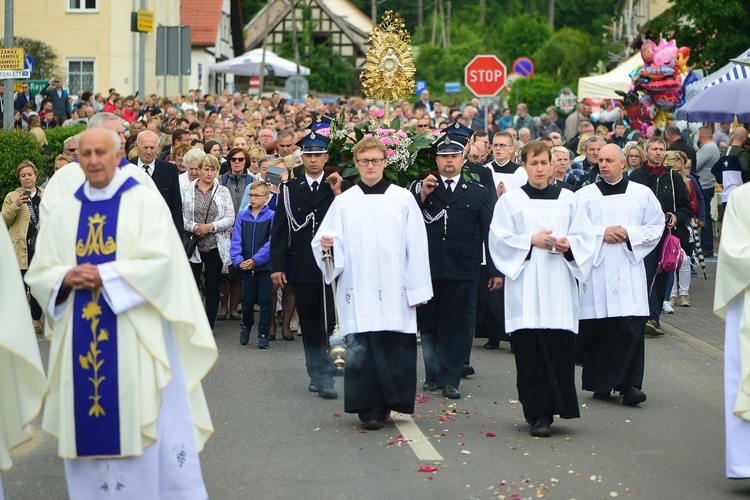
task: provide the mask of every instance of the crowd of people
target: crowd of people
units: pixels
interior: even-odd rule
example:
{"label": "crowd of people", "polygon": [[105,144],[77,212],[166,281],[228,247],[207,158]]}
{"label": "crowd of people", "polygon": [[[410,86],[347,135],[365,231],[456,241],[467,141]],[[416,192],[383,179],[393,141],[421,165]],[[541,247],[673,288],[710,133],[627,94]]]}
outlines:
{"label": "crowd of people", "polygon": [[[327,126],[338,118],[353,142],[355,128],[384,119],[385,110],[360,98],[290,103],[277,94],[260,98],[241,93],[204,96],[199,90],[172,99],[83,93],[73,106],[60,108],[61,86],[55,78],[40,100],[25,97],[18,125],[40,139],[45,127],[85,121],[88,130],[66,140],[48,176],[28,160],[17,166],[19,188],[6,195],[2,210],[20,271],[27,279],[32,327],[74,360],[72,369],[61,357],[52,358],[44,428],[60,437],[72,497],[102,486],[95,467],[75,459],[88,456],[125,461],[133,490],[149,496],[150,481],[136,487],[132,478],[169,455],[173,441],[197,428],[200,439],[183,452],[192,467],[159,471],[200,496],[205,493],[197,454],[212,428],[199,382],[216,360],[215,321],[235,321],[240,345],[248,345],[255,326],[258,349],[269,349],[280,327],[282,340],[302,338],[310,391],[325,399],[337,399],[329,336],[342,329],[352,354],[345,367],[345,411],[358,414],[364,429],[379,430],[392,412],[413,413],[417,382],[417,332],[421,338],[426,376],[421,389],[459,400],[461,379],[476,373],[469,360],[474,337],[486,338],[485,349],[497,349],[507,341],[516,358],[518,394],[533,437],[550,437],[553,417],[579,417],[574,366],[583,365],[582,388],[602,400],[619,393],[625,406],[643,403],[645,335],[664,335],[659,316],[690,305],[689,286],[695,245],[711,257],[719,222],[710,209],[716,192],[724,206],[748,169],[748,131],[741,126],[700,127],[695,150],[688,133],[671,123],[662,133],[645,139],[621,121],[595,127],[585,102],[564,121],[553,106],[535,119],[524,104],[485,115],[476,102],[447,107],[424,91],[414,104],[405,99],[387,112],[409,133],[435,131],[434,170],[404,190],[385,179],[389,151],[380,139],[366,136],[351,150],[358,177],[344,179],[331,163]],[[131,380],[119,373],[124,393],[146,409],[136,416],[100,387],[105,376],[118,379],[117,363],[132,362],[150,368]],[[676,235],[683,264],[673,273],[664,272],[666,240]],[[87,375],[94,383],[91,407],[66,390],[72,384],[83,392]],[[113,349],[107,341],[129,332],[141,341]],[[119,415],[118,423],[84,418],[105,415],[104,407]],[[123,429],[123,440],[106,439],[114,424]],[[182,411],[181,424],[163,425]],[[104,480],[108,488],[121,483],[114,477]]]}

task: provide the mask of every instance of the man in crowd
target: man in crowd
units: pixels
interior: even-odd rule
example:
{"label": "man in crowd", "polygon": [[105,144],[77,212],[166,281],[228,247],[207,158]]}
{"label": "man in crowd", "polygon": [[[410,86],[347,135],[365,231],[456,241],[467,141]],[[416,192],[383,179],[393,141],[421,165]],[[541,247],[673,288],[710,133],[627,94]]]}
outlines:
{"label": "man in crowd", "polygon": [[748,136],[748,131],[743,127],[738,127],[733,132],[730,139],[730,144],[726,151],[726,154],[721,163],[714,168],[722,168],[721,178],[722,190],[722,203],[726,204],[731,193],[734,189],[743,184],[743,178],[747,175],[748,169],[748,154],[747,150],[744,146]]}
{"label": "man in crowd", "polygon": [[[42,95],[52,103],[52,112],[56,122],[59,126],[66,120],[70,118],[70,112],[68,100],[68,92],[63,89],[61,78],[55,76],[39,94]],[[54,84],[54,88],[50,87]]]}
{"label": "man in crowd", "polygon": [[725,151],[729,144],[729,136],[732,123],[721,123],[714,133],[712,138],[721,151]]}
{"label": "man in crowd", "polygon": [[[464,146],[447,134],[436,143],[438,178],[431,174],[420,184],[414,184],[411,189],[423,211],[427,230],[433,297],[428,303],[417,308],[417,316],[422,337],[426,376],[423,390],[442,389],[442,395],[450,399],[461,398],[458,388],[465,363],[469,356],[477,299],[476,288],[491,216],[490,194],[481,184],[463,179],[462,172]],[[495,292],[502,284],[502,279],[489,258],[487,288]]]}
{"label": "man in crowd", "polygon": [[78,157],[78,145],[80,134],[78,134],[67,138],[63,143],[63,154],[67,155],[75,159],[79,158]]}
{"label": "man in crowd", "polygon": [[566,140],[571,141],[581,131],[580,122],[583,120],[589,121],[589,117],[591,113],[591,107],[590,103],[584,102],[579,103],[576,111],[572,113],[566,118],[564,134]]}
{"label": "man in crowd", "polygon": [[524,128],[528,129],[529,133],[529,138],[525,142],[528,142],[535,137],[535,123],[532,117],[528,113],[527,105],[523,103],[517,104],[516,117],[514,124],[514,128],[519,131],[519,140],[523,141],[521,137],[521,129]]}
{"label": "man in crowd", "polygon": [[[301,150],[305,173],[283,183],[278,198],[271,236],[271,281],[283,288],[289,283],[293,284],[303,341],[307,371],[310,381],[307,389],[325,399],[336,399],[338,395],[334,389],[333,364],[327,353],[328,336],[334,324],[333,303],[330,287],[326,287],[323,295],[322,276],[316,264],[311,244],[313,238],[335,197],[342,192],[342,180],[339,174],[327,175],[324,170],[328,159],[327,151],[330,140],[321,134],[312,131],[297,143]],[[324,300],[326,305],[327,317],[323,318]]]}
{"label": "man in crowd", "polygon": [[[693,174],[699,181],[703,195],[706,211],[709,212],[711,201],[714,195],[716,180],[711,170],[714,165],[719,160],[720,156],[719,148],[713,140],[712,133],[710,127],[704,126],[699,129],[698,138],[700,148],[696,153],[696,163],[693,169]],[[712,222],[710,217],[707,213],[707,223],[701,230],[701,246],[704,257],[712,257],[714,254],[714,243]]]}
{"label": "man in crowd", "polygon": [[569,170],[564,180],[573,187],[576,191],[585,186],[599,181],[599,154],[605,143],[601,137],[597,136],[591,136],[584,142],[584,150],[585,158],[580,162],[573,162],[570,166]]}
{"label": "man in crowd", "polygon": [[168,206],[178,233],[181,237],[184,228],[184,222],[182,210],[182,201],[179,186],[179,171],[173,163],[163,161],[156,158],[158,147],[158,136],[153,132],[146,130],[139,134],[136,141],[138,157],[130,161],[135,164],[151,178]]}
{"label": "man in crowd", "polygon": [[628,141],[625,135],[627,129],[625,125],[622,121],[617,121],[614,126],[614,133],[607,143],[612,144],[616,144],[619,148],[624,148]]}
{"label": "man in crowd", "polygon": [[278,157],[286,157],[292,154],[297,148],[295,141],[295,134],[290,130],[285,129],[278,132],[276,140],[278,151]]}
{"label": "man in crowd", "polygon": [[683,139],[680,129],[675,126],[671,125],[665,129],[665,135],[668,145],[668,151],[680,151],[686,154],[691,163],[691,168],[695,169],[697,162],[695,149],[689,145],[685,139]]}
{"label": "man in crowd", "polygon": [[58,452],[64,459],[70,498],[99,498],[103,491],[117,491],[133,498],[162,498],[165,494],[185,498],[207,498],[198,453],[214,430],[200,383],[219,355],[186,259],[174,257],[185,252],[162,198],[118,167],[122,154],[118,135],[104,127],[85,131],[80,140],[80,167],[87,181],[52,213],[37,237],[37,251],[25,279],[42,305],[53,328],[51,349],[58,354],[50,360],[50,387],[42,428],[59,439]]}
{"label": "man in crowd", "polygon": [[17,94],[15,100],[14,105],[14,109],[23,112],[27,105],[31,105],[31,108],[34,112],[37,108],[35,99],[35,95],[30,92],[28,83],[22,83],[22,91]]}
{"label": "man in crowd", "polygon": [[[664,214],[667,229],[675,229],[675,235],[681,238],[687,237],[687,223],[692,215],[691,207],[684,181],[680,174],[663,165],[663,158],[666,145],[663,139],[656,137],[652,137],[645,142],[646,161],[642,167],[631,171],[629,177],[630,181],[645,185],[656,195]],[[664,231],[659,243],[644,259],[644,264],[646,271],[646,281],[649,286],[649,318],[646,324],[646,335],[663,335],[659,320],[666,291],[667,282],[669,275],[662,272],[657,274],[657,269],[660,259],[665,238],[669,231]]]}
{"label": "man in crowd", "polygon": [[[378,138],[367,138],[355,145],[353,155],[361,180],[357,185],[335,199],[312,242],[312,247],[316,260],[328,283],[338,277],[337,303],[342,335],[349,335],[347,343],[353,354],[346,363],[345,412],[358,414],[364,429],[378,430],[392,410],[411,415],[414,411],[417,376],[416,363],[417,306],[432,298],[427,238],[419,207],[410,193],[390,183],[382,177],[387,161],[387,149]],[[324,253],[333,249],[333,261],[329,267]]]}
{"label": "man in crowd", "polygon": [[581,136],[584,134],[588,134],[593,135],[595,131],[593,124],[587,119],[580,119],[578,127],[578,133],[571,137],[565,145],[574,155],[576,155]]}
{"label": "man in crowd", "polygon": [[583,390],[592,392],[595,399],[610,400],[612,390],[619,391],[624,405],[636,405],[646,400],[646,395],[642,390],[645,348],[644,328],[649,315],[648,294],[644,259],[660,241],[664,226],[664,216],[656,196],[645,186],[632,182],[623,174],[626,163],[623,150],[615,144],[608,144],[601,149],[599,158],[600,180],[579,190],[576,194],[593,225],[597,236],[592,271],[586,280],[579,283],[580,310],[580,323],[576,346],[578,362],[583,366],[582,379]]}

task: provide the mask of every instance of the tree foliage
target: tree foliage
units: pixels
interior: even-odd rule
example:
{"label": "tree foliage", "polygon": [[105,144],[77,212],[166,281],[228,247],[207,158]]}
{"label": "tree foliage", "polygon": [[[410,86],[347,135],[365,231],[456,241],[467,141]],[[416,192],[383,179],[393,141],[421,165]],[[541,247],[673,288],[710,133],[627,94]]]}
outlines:
{"label": "tree foliage", "polygon": [[502,26],[502,30],[499,39],[499,45],[500,53],[507,65],[511,64],[517,57],[531,57],[536,51],[541,46],[548,40],[550,33],[548,25],[537,16],[532,14],[523,14],[516,17],[508,19]]}
{"label": "tree foliage", "polygon": [[555,33],[543,44],[537,49],[533,56],[537,71],[562,83],[569,85],[576,83],[579,77],[588,74],[594,67],[596,53],[585,32],[571,28],[563,28]]}
{"label": "tree foliage", "polygon": [[667,39],[676,39],[678,46],[687,46],[691,48],[691,56],[690,63],[706,69],[725,64],[732,58],[736,57],[750,46],[750,0],[669,0],[674,4],[664,15],[652,21],[651,25],[655,32]]}
{"label": "tree foliage", "polygon": [[[58,56],[54,49],[49,45],[42,41],[21,37],[14,37],[14,47],[19,47],[23,48],[25,54],[30,55],[34,58],[35,68],[32,76],[36,80],[47,80],[56,75],[60,75],[60,70],[58,60]],[[0,47],[3,47],[3,40],[0,38]]]}
{"label": "tree foliage", "polygon": [[39,169],[40,184],[46,176],[47,168],[47,161],[40,145],[32,135],[17,129],[10,130],[0,130],[0,151],[4,151],[0,158],[0,194],[3,200],[7,193],[20,186],[20,182],[16,175],[16,169],[23,160],[31,160]]}
{"label": "tree foliage", "polygon": [[552,104],[558,93],[561,85],[551,78],[540,74],[536,74],[529,78],[518,79],[511,85],[509,95],[508,102],[511,109],[515,109],[516,105],[521,102],[525,103],[528,107],[529,113],[535,116],[545,112],[546,108]]}

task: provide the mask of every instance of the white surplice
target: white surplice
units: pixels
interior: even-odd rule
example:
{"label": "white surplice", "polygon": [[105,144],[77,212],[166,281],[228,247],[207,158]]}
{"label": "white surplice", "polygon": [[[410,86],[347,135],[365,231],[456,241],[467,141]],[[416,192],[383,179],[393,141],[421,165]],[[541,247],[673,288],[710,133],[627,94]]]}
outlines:
{"label": "white surplice", "polygon": [[[601,318],[649,315],[648,288],[643,260],[658,244],[664,229],[664,216],[659,203],[652,191],[645,186],[629,181],[625,193],[604,196],[595,184],[589,185],[575,192],[594,227],[596,239],[593,267],[589,278],[579,283],[580,299],[580,320]],[[621,226],[627,230],[630,248],[626,242],[611,244],[604,242],[604,232],[608,226]]]}
{"label": "white surplice", "polygon": [[[505,276],[505,320],[507,333],[522,329],[560,329],[578,332],[578,292],[576,280],[585,280],[591,269],[595,244],[594,230],[574,192],[562,189],[557,199],[531,199],[523,189],[516,189],[503,195],[495,206],[489,234],[489,249],[494,263]],[[562,253],[554,254],[531,245],[532,235],[550,229],[554,238],[567,237],[574,260],[567,261]]]}
{"label": "white surplice", "polygon": [[750,243],[750,224],[747,217],[750,212],[750,184],[746,184],[735,189],[731,194],[724,214],[721,243],[719,249],[714,302],[714,311],[716,315],[726,320],[725,335],[725,378],[724,382],[726,435],[726,475],[730,478],[750,478],[750,449],[747,445],[750,440]]}
{"label": "white surplice", "polygon": [[[119,484],[124,485],[119,492],[123,498],[154,497],[154,490],[145,489],[156,484],[158,495],[170,494],[188,498],[206,498],[197,455],[214,430],[200,382],[216,361],[217,349],[183,249],[167,207],[160,195],[139,185],[122,193],[117,224],[116,260],[99,266],[103,284],[103,296],[117,316],[118,379],[121,459],[78,459],[66,465],[69,474],[69,491],[72,498],[96,498],[106,493],[103,484],[113,496]],[[37,252],[25,277],[54,327],[46,332],[51,341],[50,362],[50,392],[45,409],[43,429],[59,439],[58,454],[64,458],[76,458],[76,431],[73,402],[72,306],[75,292],[62,304],[54,304],[64,275],[76,264],[76,243],[81,202],[72,196],[49,215],[49,223],[42,227],[37,240]],[[121,168],[110,185],[101,190],[83,189],[90,200],[109,199],[128,176]],[[165,423],[171,433],[165,438]]]}
{"label": "white surplice", "polygon": [[[358,186],[354,186],[335,198],[311,243],[314,255],[329,284],[337,276],[337,304],[342,334],[379,331],[387,331],[417,334],[416,306],[426,302],[432,297],[432,290],[426,229],[418,206],[411,192],[391,184],[384,194],[364,194]],[[333,236],[334,269],[331,274],[324,262],[320,243],[322,235]]]}
{"label": "white surplice", "polygon": [[[0,228],[0,317],[3,323],[0,329],[0,470],[9,470],[13,464],[9,453],[14,448],[31,439],[32,434],[31,423],[41,411],[42,403],[47,387],[36,336],[26,295],[12,243],[5,225]],[[0,479],[0,499],[4,498]]]}

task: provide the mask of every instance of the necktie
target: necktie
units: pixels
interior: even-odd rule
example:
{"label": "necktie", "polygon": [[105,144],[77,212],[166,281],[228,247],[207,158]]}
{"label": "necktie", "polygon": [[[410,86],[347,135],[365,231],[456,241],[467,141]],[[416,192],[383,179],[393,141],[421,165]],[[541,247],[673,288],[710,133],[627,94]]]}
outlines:
{"label": "necktie", "polygon": [[150,165],[144,165],[144,170],[146,173],[146,174],[150,176],[150,169],[151,169]]}
{"label": "necktie", "polygon": [[452,185],[454,181],[451,179],[447,179],[445,182],[447,190],[450,192],[448,193],[452,193]]}
{"label": "necktie", "polygon": [[316,180],[317,181],[313,181],[312,185],[312,189],[313,193],[317,194],[319,185],[318,181]]}

